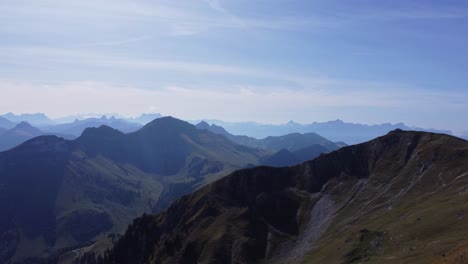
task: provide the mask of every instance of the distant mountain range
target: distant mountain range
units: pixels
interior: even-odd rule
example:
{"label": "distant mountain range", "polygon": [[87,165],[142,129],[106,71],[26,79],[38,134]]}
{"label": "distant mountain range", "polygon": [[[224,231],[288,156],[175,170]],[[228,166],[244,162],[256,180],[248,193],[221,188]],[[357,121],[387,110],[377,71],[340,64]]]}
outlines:
{"label": "distant mountain range", "polygon": [[212,124],[210,125],[203,121],[196,125],[197,129],[202,129],[210,131],[216,134],[222,135],[234,142],[238,144],[260,149],[270,150],[276,152],[270,156],[268,156],[261,160],[261,165],[275,166],[275,167],[295,165],[314,158],[322,154],[338,149],[347,144],[341,143],[335,143],[314,133],[301,134],[297,133],[288,134],[283,136],[272,136],[262,139],[258,139],[246,136],[238,136],[228,133],[223,127]]}
{"label": "distant mountain range", "polygon": [[45,134],[37,128],[32,126],[26,122],[22,122],[17,124],[14,128],[7,130],[2,133],[0,131],[0,151],[6,150],[16,146],[30,139]]}
{"label": "distant mountain range", "polygon": [[[447,135],[396,130],[384,136],[362,144],[346,147],[294,167],[277,168],[261,167],[239,170],[224,178],[176,201],[165,212],[155,215],[145,215],[133,221],[123,236],[99,263],[109,264],[122,263],[341,263],[461,263],[468,252],[467,190],[468,186],[468,141]],[[80,258],[85,262],[89,254]]]}
{"label": "distant mountain range", "polygon": [[39,128],[33,126],[28,123],[23,121],[17,124],[12,128],[8,130],[0,130],[0,152],[10,149],[17,146],[26,141],[39,136],[52,134],[61,137],[68,139],[76,138],[74,136],[65,134],[57,133],[49,133],[41,131]]}
{"label": "distant mountain range", "polygon": [[134,118],[127,118],[126,120],[130,122],[135,122],[144,125],[158,118],[164,117],[160,114],[158,113],[154,113],[152,114],[143,114],[138,117]]}
{"label": "distant mountain range", "polygon": [[[235,143],[255,148],[269,150],[275,152],[281,151],[281,155],[287,154],[283,150],[287,150],[291,158],[289,163],[282,162],[277,164],[286,165],[293,165],[315,157],[320,154],[334,150],[346,144],[342,143],[334,143],[314,133],[301,134],[297,133],[275,137],[268,137],[261,140],[245,136],[238,136],[230,134],[223,128],[214,124],[210,125],[205,122],[198,123],[196,128],[205,129],[217,134],[223,135]],[[5,133],[0,130],[0,151],[4,151],[20,144],[34,137],[42,135],[54,135],[68,139],[73,139],[80,136],[86,128],[97,127],[105,125],[126,133],[134,132],[143,126],[138,123],[131,123],[124,119],[120,118],[102,116],[101,118],[90,118],[82,120],[76,120],[71,123],[45,126],[40,129],[25,122],[20,123],[17,127],[11,129],[10,133]],[[302,149],[302,156],[307,158],[292,158],[295,154],[291,153]],[[273,166],[272,160],[265,160],[265,164]],[[143,115],[142,118],[154,117],[156,115]]]}
{"label": "distant mountain range", "polygon": [[291,151],[296,151],[312,145],[320,145],[331,151],[335,150],[345,145],[343,142],[335,143],[315,133],[307,133],[305,134],[295,133],[279,136],[270,136],[263,139],[257,139],[252,137],[233,135],[228,132],[222,127],[215,124],[210,125],[203,121],[195,125],[199,129],[206,129],[216,134],[220,134],[239,144],[257,148],[266,149],[276,151],[284,149]]}
{"label": "distant mountain range", "polygon": [[15,126],[16,123],[9,120],[5,118],[0,116],[0,128],[2,128],[4,130],[9,129]]}
{"label": "distant mountain range", "polygon": [[261,160],[261,164],[263,165],[275,167],[281,167],[294,165],[302,163],[306,161],[314,159],[322,154],[328,153],[331,151],[320,144],[315,144],[300,149],[295,151],[291,151],[286,149],[281,149],[276,153],[270,156],[268,156]]}
{"label": "distant mountain range", "polygon": [[138,123],[133,123],[121,118],[116,118],[114,117],[108,118],[105,116],[98,118],[89,118],[81,120],[76,120],[71,123],[59,124],[48,126],[41,128],[45,131],[52,133],[56,133],[67,134],[72,135],[77,137],[81,135],[83,131],[87,128],[94,127],[98,127],[104,125],[108,126],[126,133],[134,132],[143,126]]}
{"label": "distant mountain range", "polygon": [[[408,126],[402,123],[393,124],[387,123],[376,125],[369,125],[354,123],[349,123],[339,120],[324,122],[316,122],[308,124],[302,124],[292,121],[285,124],[264,124],[253,122],[226,122],[219,120],[211,120],[205,119],[206,123],[215,124],[227,133],[233,135],[244,135],[250,138],[262,139],[271,136],[282,136],[295,133],[305,134],[310,133],[315,133],[335,142],[343,142],[347,144],[353,144],[360,143],[385,134],[395,129],[432,132],[436,133],[453,134],[450,130],[442,130],[421,128],[412,126]],[[52,133],[61,133],[79,136],[86,127],[97,127],[101,125],[107,125],[125,132],[132,132],[155,119],[163,117],[158,113],[145,113],[137,117],[129,118],[116,114],[102,115],[96,118],[96,114],[79,115],[60,118],[54,120],[41,113],[16,115],[12,113],[8,113],[0,116],[0,128],[8,129],[14,127],[15,124],[24,121],[39,128],[44,131]],[[219,134],[225,133],[222,131],[215,132],[212,127],[212,132]],[[195,125],[201,121],[192,121]],[[467,139],[468,135],[459,135]]]}
{"label": "distant mountain range", "polygon": [[137,117],[124,117],[118,114],[114,113],[108,113],[104,114],[86,114],[66,116],[52,120],[57,124],[71,123],[77,120],[93,119],[103,117],[101,116],[106,116],[115,117],[113,118],[124,120],[131,123],[139,123],[140,125],[144,125],[154,120],[155,119],[162,117],[162,115],[158,113],[144,113]]}
{"label": "distant mountain range", "polygon": [[26,114],[16,115],[10,112],[0,116],[14,123],[26,122],[30,124],[32,124],[36,126],[41,126],[54,124],[55,123],[44,114],[42,113]]}
{"label": "distant mountain range", "polygon": [[[7,263],[11,260],[17,261],[30,257],[29,263],[38,263],[35,257],[44,256],[64,248],[80,246],[94,240],[104,238],[109,234],[122,232],[134,218],[144,213],[157,212],[167,207],[173,200],[223,176],[237,169],[254,166],[260,164],[260,160],[271,153],[236,144],[223,136],[199,129],[189,123],[169,117],[165,117],[153,121],[137,131],[127,134],[106,126],[86,129],[78,139],[72,141],[52,136],[42,136],[34,138],[13,149],[0,153],[0,263]],[[15,129],[34,130],[27,123],[21,123]]]}
{"label": "distant mountain range", "polygon": [[230,133],[237,135],[244,135],[260,139],[270,136],[280,136],[292,133],[316,133],[330,140],[337,142],[344,142],[347,144],[352,144],[361,143],[383,135],[395,129],[422,131],[447,134],[452,135],[452,131],[446,130],[426,129],[415,127],[409,127],[402,123],[394,124],[387,123],[378,125],[368,125],[352,123],[347,123],[340,120],[325,122],[316,122],[309,124],[302,124],[291,121],[285,124],[274,125],[272,124],[263,124],[252,122],[240,122],[236,123],[217,120],[205,120],[206,122],[215,124],[224,128]]}

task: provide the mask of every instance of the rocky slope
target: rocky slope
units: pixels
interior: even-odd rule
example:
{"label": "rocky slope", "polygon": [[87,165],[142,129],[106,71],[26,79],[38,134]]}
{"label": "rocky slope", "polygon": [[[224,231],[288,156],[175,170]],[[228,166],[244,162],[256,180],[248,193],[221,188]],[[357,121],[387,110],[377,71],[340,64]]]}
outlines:
{"label": "rocky slope", "polygon": [[398,130],[376,139],[359,145],[346,147],[297,166],[285,168],[262,167],[240,170],[175,202],[163,213],[156,215],[146,215],[135,220],[110,253],[99,261],[102,263],[362,263],[454,263],[467,254],[468,226],[466,219],[468,208],[468,142],[451,136],[419,132],[405,132]]}

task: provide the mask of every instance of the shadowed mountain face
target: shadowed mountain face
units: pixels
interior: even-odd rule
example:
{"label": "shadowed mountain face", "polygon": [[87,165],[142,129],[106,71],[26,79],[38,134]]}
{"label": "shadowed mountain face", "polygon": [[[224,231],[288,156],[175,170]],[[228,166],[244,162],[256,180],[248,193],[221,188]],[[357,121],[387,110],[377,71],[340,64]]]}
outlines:
{"label": "shadowed mountain face", "polygon": [[451,136],[430,133],[393,131],[387,135],[359,145],[345,147],[295,167],[281,168],[262,167],[240,170],[175,202],[164,212],[157,215],[147,215],[135,220],[107,257],[105,263],[259,263],[361,263],[450,263],[468,252],[468,224],[466,220],[468,209],[468,142]]}
{"label": "shadowed mountain face", "polygon": [[194,126],[170,117],[155,120],[136,132],[125,134],[106,126],[86,129],[81,137],[72,141],[66,140],[52,136],[43,136],[32,139],[13,149],[0,153],[0,228],[0,262],[4,264],[8,260],[16,261],[29,257],[35,257],[50,253],[62,248],[81,245],[90,241],[103,238],[108,234],[122,232],[133,219],[145,212],[153,212],[163,209],[174,199],[235,170],[257,164],[263,152],[235,144],[223,137],[210,132],[197,130]]}

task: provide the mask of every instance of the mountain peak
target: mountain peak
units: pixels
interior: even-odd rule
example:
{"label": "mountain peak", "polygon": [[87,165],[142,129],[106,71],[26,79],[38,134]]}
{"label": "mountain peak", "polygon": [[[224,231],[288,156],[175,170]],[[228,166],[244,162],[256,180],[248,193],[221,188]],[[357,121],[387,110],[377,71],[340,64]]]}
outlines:
{"label": "mountain peak", "polygon": [[35,128],[32,125],[25,121],[23,121],[19,123],[15,126],[15,128],[22,129],[26,129]]}
{"label": "mountain peak", "polygon": [[15,131],[21,131],[29,133],[34,135],[38,135],[42,133],[42,131],[36,127],[32,126],[32,125],[25,121],[21,121],[23,122],[18,123],[15,127],[10,130]]}
{"label": "mountain peak", "polygon": [[80,137],[80,138],[99,137],[103,137],[108,138],[123,135],[125,134],[118,130],[105,125],[102,125],[98,127],[90,127],[85,129]]}
{"label": "mountain peak", "polygon": [[182,131],[195,130],[195,126],[185,121],[175,118],[171,116],[168,116],[164,117],[158,118],[150,122],[141,129],[141,130],[154,129],[175,130],[173,131],[182,130]]}
{"label": "mountain peak", "polygon": [[197,128],[200,129],[209,129],[210,127],[210,126],[207,122],[203,121],[202,121],[197,124],[196,125]]}
{"label": "mountain peak", "polygon": [[217,134],[228,136],[230,135],[224,128],[213,123],[212,125],[208,125],[210,124],[204,121],[202,121],[196,125],[196,128],[200,130],[206,130],[211,132]]}
{"label": "mountain peak", "polygon": [[291,120],[286,124],[289,126],[293,126],[300,125],[300,124],[292,120]]}

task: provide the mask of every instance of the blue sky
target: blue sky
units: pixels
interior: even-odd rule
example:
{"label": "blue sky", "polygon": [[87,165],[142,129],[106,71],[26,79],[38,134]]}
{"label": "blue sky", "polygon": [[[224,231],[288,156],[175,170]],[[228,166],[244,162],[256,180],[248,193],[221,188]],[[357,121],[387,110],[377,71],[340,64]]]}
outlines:
{"label": "blue sky", "polygon": [[0,112],[44,112],[53,117],[79,113],[98,113],[113,112],[131,116],[146,112],[159,112],[187,119],[214,118],[230,121],[255,121],[268,123],[325,121],[339,118],[346,121],[365,123],[403,122],[417,126],[450,129],[458,133],[468,130],[468,3],[464,1],[358,1],[225,0],[194,1],[92,0],[69,1],[49,0],[1,0],[0,8]]}

